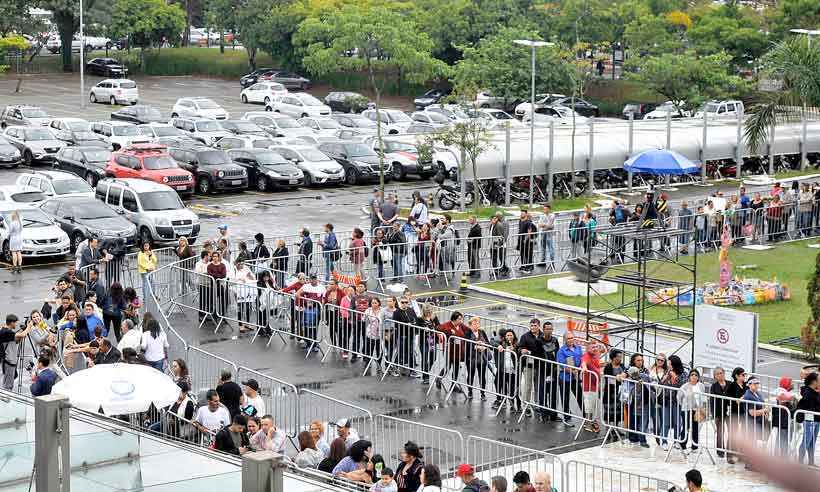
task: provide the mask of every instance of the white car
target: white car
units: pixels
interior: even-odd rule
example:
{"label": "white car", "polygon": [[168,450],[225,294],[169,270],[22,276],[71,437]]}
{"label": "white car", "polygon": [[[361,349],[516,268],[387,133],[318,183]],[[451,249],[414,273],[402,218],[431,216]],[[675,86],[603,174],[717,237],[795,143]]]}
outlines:
{"label": "white car", "polygon": [[91,126],[89,122],[80,118],[66,117],[68,118],[59,118],[53,119],[48,126],[56,131],[65,131],[80,132],[91,131]]}
{"label": "white car", "polygon": [[266,82],[258,82],[242,90],[240,96],[242,103],[261,103],[268,105],[278,96],[282,96],[288,92],[284,85],[274,82]]}
{"label": "white car", "polygon": [[[407,114],[400,110],[392,109],[380,109],[379,111],[382,129],[383,133],[393,135],[401,133],[406,133],[408,127],[413,124],[413,120]],[[374,108],[363,111],[362,115],[374,122],[377,122],[377,114]]]}
{"label": "white car", "polygon": [[136,104],[139,100],[139,91],[135,82],[128,79],[105,79],[91,88],[89,95],[90,103],[107,102],[112,105],[117,104]]}
{"label": "white car", "polygon": [[328,118],[305,117],[298,120],[301,125],[312,130],[317,134],[330,136],[343,127],[335,120]]}
{"label": "white car", "polygon": [[432,125],[435,127],[446,128],[453,122],[450,118],[440,113],[432,111],[416,111],[410,115],[414,122]]}
{"label": "white car", "polygon": [[[535,115],[534,125],[537,127],[549,127],[551,123],[554,125],[562,125],[560,126],[572,125],[572,115],[573,111],[569,108],[564,106],[549,106],[538,109]],[[575,122],[576,126],[588,125],[588,118],[580,115],[575,111]],[[522,118],[523,126],[528,126],[531,118],[530,113],[526,113]]]}
{"label": "white car", "polygon": [[262,128],[273,137],[298,137],[308,135],[313,135],[314,133],[311,129],[303,126],[295,119],[285,115],[269,112],[257,111],[259,112],[250,112],[243,114],[243,119],[249,120],[256,124]]}
{"label": "white car", "polygon": [[43,191],[36,187],[20,185],[8,185],[4,186],[0,186],[0,203],[13,203],[19,205],[29,205],[34,206],[46,200],[48,198]]}
{"label": "white car", "polygon": [[229,119],[229,113],[211,99],[202,97],[191,97],[189,98],[179,98],[172,108],[172,118],[182,117],[212,119],[220,120]]}
{"label": "white car", "polygon": [[300,118],[312,116],[317,117],[329,117],[331,113],[330,107],[311,95],[306,93],[288,93],[279,97],[278,102],[271,102],[272,106],[268,105],[276,112],[291,116],[295,118]]}
{"label": "white car", "polygon": [[512,129],[521,128],[523,127],[522,123],[504,111],[499,109],[484,109],[477,109],[476,116],[486,124],[487,129],[491,130],[496,129],[503,129],[508,123]]}
{"label": "white car", "polygon": [[17,177],[16,184],[21,187],[29,187],[40,190],[48,197],[54,197],[77,196],[93,198],[95,192],[88,183],[83,179],[72,173],[57,171],[43,170],[41,171],[33,171],[21,174]]}
{"label": "white car", "polygon": [[306,186],[317,184],[342,183],[345,179],[345,175],[344,168],[337,162],[333,159],[314,147],[306,145],[300,146],[290,145],[286,146],[275,146],[270,149],[293,163],[304,173],[304,182]]}
{"label": "white car", "polygon": [[381,146],[377,137],[368,137],[363,141],[378,154],[383,148],[385,165],[389,168],[394,179],[404,179],[407,174],[412,174],[417,175],[423,179],[429,178],[435,174],[437,170],[434,166],[432,160],[424,162],[419,162],[419,156],[417,147],[413,144],[391,139],[382,139]]}
{"label": "white car", "polygon": [[708,112],[707,119],[737,119],[739,113],[742,114],[744,110],[743,102],[738,100],[731,100],[729,101],[713,101],[706,103],[704,107],[695,114],[695,118],[703,118],[703,111]]}
{"label": "white car", "polygon": [[215,147],[222,150],[241,149],[268,149],[278,144],[270,136],[246,135],[231,135],[220,139],[215,145]]}
{"label": "white car", "polygon": [[164,137],[172,137],[187,136],[184,132],[170,124],[166,123],[150,123],[138,125],[140,132],[151,139],[154,139]]}
{"label": "white car", "polygon": [[[679,111],[677,106],[671,101],[667,101],[658,106],[652,111],[645,114],[643,120],[666,119],[668,114],[674,119],[692,116],[690,111]],[[683,104],[682,101],[679,106]]]}
{"label": "white car", "polygon": [[[536,94],[535,107],[535,111],[537,112],[546,106],[552,104],[554,101],[568,97],[564,94],[552,93],[547,93],[545,94]],[[525,114],[530,112],[531,102],[522,102],[515,107],[514,112],[515,116],[520,118],[524,117]]]}
{"label": "white car", "polygon": [[172,118],[171,124],[182,131],[186,135],[207,145],[212,146],[221,139],[225,137],[232,136],[233,134],[223,129],[219,122],[211,119]]}
{"label": "white car", "polygon": [[465,121],[471,118],[460,105],[454,104],[433,104],[425,108],[424,112],[436,113],[442,115],[455,122]]}
{"label": "white car", "polygon": [[93,132],[102,135],[105,141],[109,143],[115,151],[133,144],[142,143],[149,143],[151,139],[142,133],[140,129],[135,125],[126,122],[116,121],[102,121],[98,122],[93,122],[91,126]]}
{"label": "white car", "polygon": [[2,203],[0,207],[0,241],[2,245],[3,258],[7,261],[11,262],[11,255],[9,247],[10,223],[12,215],[15,211],[19,214],[22,225],[22,256],[28,258],[54,256],[62,256],[68,254],[70,250],[70,240],[64,231],[57,225],[40,209],[14,203]]}
{"label": "white car", "polygon": [[[99,50],[107,48],[111,48],[113,44],[109,38],[93,36],[84,36],[84,43],[86,47],[86,52],[93,50]],[[52,53],[58,53],[61,49],[61,39],[59,35],[55,33],[49,37],[46,43],[46,48]],[[71,46],[72,52],[79,52],[82,44],[79,34],[75,34]]]}

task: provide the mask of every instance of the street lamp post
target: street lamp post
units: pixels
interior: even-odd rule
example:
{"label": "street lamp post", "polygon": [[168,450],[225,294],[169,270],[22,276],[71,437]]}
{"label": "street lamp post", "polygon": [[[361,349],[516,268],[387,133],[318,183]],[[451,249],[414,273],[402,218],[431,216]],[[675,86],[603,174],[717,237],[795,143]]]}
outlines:
{"label": "street lamp post", "polygon": [[[79,0],[79,22],[80,44],[80,62],[79,66],[80,74],[81,108],[85,108],[84,70],[84,52],[85,48],[83,14],[83,0]],[[68,49],[71,54],[71,48],[69,45]],[[64,46],[63,49],[67,49]]]}
{"label": "street lamp post", "polygon": [[[804,170],[807,163],[807,153],[806,149],[807,131],[807,106],[804,99],[802,107],[802,116],[801,147],[801,154],[800,169]],[[812,42],[812,37],[816,35],[820,35],[820,30],[814,29],[815,30],[801,29],[791,29],[790,32],[797,34],[802,34],[807,36],[808,46],[810,50]]]}
{"label": "street lamp post", "polygon": [[534,181],[534,134],[535,90],[535,51],[537,47],[552,46],[555,44],[549,42],[533,40],[514,40],[513,42],[518,45],[529,46],[531,49],[531,84],[530,129],[530,155],[529,159],[530,169],[529,207],[532,208],[533,204],[535,182]]}

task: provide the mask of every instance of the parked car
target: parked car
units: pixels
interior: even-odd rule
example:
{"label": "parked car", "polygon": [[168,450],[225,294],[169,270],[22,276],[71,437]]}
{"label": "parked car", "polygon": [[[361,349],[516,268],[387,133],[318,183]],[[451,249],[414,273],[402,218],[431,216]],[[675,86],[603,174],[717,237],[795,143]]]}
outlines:
{"label": "parked car", "polygon": [[21,152],[4,137],[0,136],[0,166],[4,166],[17,167],[23,160]]}
{"label": "parked car", "polygon": [[202,97],[191,97],[189,98],[181,98],[177,100],[172,109],[172,118],[184,117],[223,120],[229,119],[229,113],[211,99]]}
{"label": "parked car", "polygon": [[410,135],[417,134],[427,134],[436,133],[441,131],[446,127],[439,125],[435,125],[427,123],[414,122],[414,123],[408,126],[405,133]]}
{"label": "parked car", "polygon": [[85,68],[87,73],[91,75],[99,75],[104,77],[117,78],[128,76],[129,71],[127,67],[116,60],[112,58],[93,58],[87,62]]}
{"label": "parked car", "polygon": [[333,114],[332,118],[345,128],[355,130],[363,134],[376,134],[377,132],[376,124],[374,122],[360,114]]}
{"label": "parked car", "polygon": [[657,104],[647,103],[627,103],[624,107],[622,111],[622,117],[625,119],[629,119],[630,115],[632,115],[633,119],[636,120],[642,119],[646,114],[654,110]]}
{"label": "parked car", "polygon": [[45,214],[40,209],[16,203],[1,203],[0,208],[0,242],[2,246],[2,255],[5,261],[11,262],[10,239],[10,226],[12,214],[16,211],[20,217],[22,225],[22,246],[21,255],[25,258],[33,258],[63,256],[70,252],[70,244],[68,236]]}
{"label": "parked car", "polygon": [[329,106],[332,111],[350,113],[358,113],[368,108],[370,104],[370,100],[359,93],[346,91],[335,91],[327,94],[324,99],[325,104]]}
{"label": "parked car", "polygon": [[151,139],[155,139],[163,137],[184,137],[193,140],[186,133],[172,125],[167,123],[150,123],[146,124],[137,125],[141,133]]}
{"label": "parked car", "polygon": [[[380,109],[379,111],[382,129],[384,133],[393,135],[406,132],[407,127],[413,124],[413,120],[403,111],[395,109]],[[362,115],[374,122],[377,122],[377,112],[374,108],[363,111]]]}
{"label": "parked car", "polygon": [[301,125],[314,131],[315,133],[323,135],[331,135],[336,131],[342,128],[338,122],[332,119],[328,118],[305,117],[298,120]]}
{"label": "parked car", "polygon": [[[535,114],[534,126],[539,127],[548,127],[552,124],[561,126],[572,125],[573,121],[573,111],[567,107],[561,106],[550,106],[539,109]],[[588,125],[589,119],[575,112],[575,123],[576,127]],[[527,112],[523,117],[521,121],[525,126],[529,126],[531,115]]]}
{"label": "parked car", "polygon": [[26,165],[30,165],[35,162],[40,163],[49,163],[53,161],[56,154],[65,144],[57,139],[50,129],[40,126],[11,126],[6,128],[4,135],[6,140],[20,152]]}
{"label": "parked car", "polygon": [[198,192],[203,195],[220,191],[245,190],[248,186],[248,176],[244,168],[233,163],[228,155],[222,150],[204,146],[173,148],[168,149],[171,158],[182,168],[194,175]]}
{"label": "parked car", "polygon": [[89,197],[93,197],[93,189],[86,181],[72,173],[58,171],[45,170],[41,171],[33,171],[21,174],[17,178],[15,183],[19,186],[29,186],[41,190],[48,197],[80,196]]}
{"label": "parked car", "polygon": [[240,119],[238,120],[226,120],[219,122],[222,129],[234,135],[251,135],[266,136],[268,133],[261,127],[252,121],[245,119]]}
{"label": "parked car", "polygon": [[322,184],[343,183],[345,179],[345,172],[343,167],[333,159],[323,152],[312,146],[304,145],[280,145],[270,149],[296,165],[304,173],[304,184],[308,186]]}
{"label": "parked car", "polygon": [[221,150],[238,149],[267,149],[277,144],[268,134],[263,136],[255,135],[237,135],[223,138],[217,143],[215,147]]}
{"label": "parked car", "polygon": [[425,108],[424,112],[428,112],[440,114],[455,122],[468,120],[470,117],[461,106],[454,104],[446,104],[442,105],[438,104],[434,104]]}
{"label": "parked car", "polygon": [[414,104],[417,109],[423,109],[432,104],[437,104],[444,98],[451,94],[451,89],[443,88],[435,88],[426,92],[422,95],[414,99]]}
{"label": "parked car", "polygon": [[554,101],[551,105],[559,105],[574,109],[575,111],[583,116],[590,117],[599,117],[599,110],[598,106],[580,98],[574,98],[574,104],[571,97],[565,97]]}
{"label": "parked car", "polygon": [[139,97],[139,91],[135,82],[127,79],[106,79],[91,87],[89,94],[90,103],[107,102],[112,105],[117,104],[137,104]]}
{"label": "parked car", "polygon": [[274,68],[261,68],[256,70],[241,77],[239,82],[242,87],[246,88],[251,86],[258,82],[259,76],[266,73],[278,70]]}
{"label": "parked car", "polygon": [[451,119],[443,114],[431,111],[417,111],[411,114],[411,118],[414,122],[428,124],[435,127],[446,128],[452,123]]}
{"label": "parked car", "polygon": [[186,237],[191,245],[199,236],[201,225],[198,216],[186,207],[173,189],[166,185],[139,179],[105,179],[98,183],[94,193],[97,198],[110,206],[136,226],[139,243],[167,243],[176,242],[181,237]]}
{"label": "parked car", "polygon": [[249,185],[261,192],[269,191],[274,188],[292,189],[304,183],[304,174],[296,165],[279,154],[268,149],[252,148],[235,148],[228,151],[229,156],[235,164],[244,167],[248,176]]}
{"label": "parked car", "polygon": [[26,105],[10,105],[5,107],[0,115],[0,128],[4,129],[9,126],[47,126],[51,121],[51,117],[41,107]]}
{"label": "parked car", "polygon": [[55,132],[55,137],[69,146],[94,146],[108,149],[112,146],[100,135],[91,131],[79,131],[63,130]]}
{"label": "parked car", "polygon": [[295,119],[285,115],[268,112],[247,112],[242,118],[252,122],[260,127],[273,137],[296,137],[304,135],[312,135],[314,132],[310,129],[303,126]]}
{"label": "parked car", "polygon": [[213,145],[222,138],[232,134],[224,130],[219,122],[209,119],[179,118],[172,118],[171,124],[185,133],[195,140],[199,141],[206,145]]}
{"label": "parked car", "polygon": [[288,89],[298,89],[304,91],[311,87],[311,80],[301,76],[293,72],[283,71],[270,71],[262,74],[259,76],[260,81],[267,81],[279,83]]}
{"label": "parked car", "polygon": [[491,109],[498,109],[514,111],[515,107],[523,101],[519,98],[507,98],[494,95],[490,92],[485,90],[486,91],[480,91],[476,94],[476,98],[471,105],[476,108]]}
{"label": "parked car", "polygon": [[241,101],[246,104],[251,103],[261,103],[267,105],[272,101],[274,97],[283,95],[288,92],[284,85],[276,82],[271,82],[266,81],[262,82],[258,82],[242,90],[240,94]]}
{"label": "parked car", "polygon": [[102,243],[121,242],[128,246],[136,243],[137,230],[135,225],[103,202],[95,198],[93,189],[89,197],[57,197],[49,199],[38,206],[45,213],[67,234],[71,242],[71,252],[75,252],[78,246],[85,240],[91,238],[97,238]]}
{"label": "parked car", "polygon": [[273,111],[297,118],[301,118],[310,116],[325,117],[330,116],[332,109],[311,95],[306,93],[289,93],[280,97],[278,101],[271,103]]}
{"label": "parked car", "polygon": [[96,147],[67,147],[60,149],[55,158],[54,165],[56,169],[72,173],[84,179],[92,188],[101,179],[105,177],[105,170],[111,158],[111,153],[109,150]]}
{"label": "parked car", "polygon": [[136,105],[124,107],[111,113],[110,119],[138,124],[159,123],[167,123],[167,118],[163,117],[160,111],[155,107],[144,105]]}
{"label": "parked car", "polygon": [[[382,145],[384,152],[384,157],[385,165],[390,169],[393,179],[403,179],[409,174],[417,175],[423,179],[427,179],[435,174],[437,170],[433,165],[432,156],[423,161],[419,161],[418,149],[415,145],[392,139],[382,139]],[[363,142],[368,145],[378,154],[381,148],[377,137],[369,137]]]}
{"label": "parked car", "polygon": [[166,146],[152,144],[138,144],[126,148],[121,151],[113,153],[106,169],[106,176],[118,178],[130,178],[143,179],[170,186],[180,194],[191,195],[194,190],[194,179],[192,174],[185,169],[181,169],[175,160],[170,157]]}
{"label": "parked car", "polygon": [[647,120],[660,119],[666,119],[668,114],[673,119],[678,119],[691,116],[691,112],[678,108],[683,105],[683,101],[677,106],[671,101],[666,101],[644,115],[643,119]]}
{"label": "parked car", "polygon": [[730,100],[726,101],[712,101],[707,103],[695,114],[695,118],[703,118],[704,109],[708,113],[707,118],[710,119],[737,119],[738,114],[743,114],[744,108],[743,102],[738,100]]}
{"label": "parked car", "polygon": [[[536,94],[535,105],[535,112],[538,113],[545,107],[551,105],[558,100],[567,97],[563,94],[549,93],[543,93],[541,94]],[[518,103],[514,109],[514,116],[521,118],[530,111],[531,103],[529,101]]]}
{"label": "parked car", "polygon": [[[380,158],[371,147],[361,142],[344,141],[319,144],[318,149],[337,161],[344,169],[347,183],[353,185],[368,181],[380,181]],[[389,181],[390,170],[385,167],[384,172],[385,181]]]}
{"label": "parked car", "polygon": [[5,202],[9,202],[18,204],[35,205],[46,200],[46,196],[44,192],[38,188],[29,186],[13,185],[6,185],[4,186],[0,186],[0,203]]}
{"label": "parked car", "polygon": [[80,118],[72,118],[55,118],[49,123],[49,127],[53,129],[56,132],[63,130],[76,131],[91,131],[91,126],[89,122]]}
{"label": "parked car", "polygon": [[118,121],[101,121],[92,123],[92,131],[102,136],[111,146],[113,150],[118,150],[129,146],[133,144],[145,143],[149,143],[150,139],[140,131],[138,127],[129,123]]}

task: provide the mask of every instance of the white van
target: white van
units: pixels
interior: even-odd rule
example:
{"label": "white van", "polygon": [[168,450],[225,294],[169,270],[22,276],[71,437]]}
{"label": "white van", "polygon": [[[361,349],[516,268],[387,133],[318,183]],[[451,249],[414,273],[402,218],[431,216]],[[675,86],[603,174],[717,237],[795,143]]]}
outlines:
{"label": "white van", "polygon": [[89,99],[91,103],[108,102],[113,105],[118,103],[121,104],[137,104],[139,97],[139,93],[137,85],[134,81],[127,79],[104,79],[90,89]]}

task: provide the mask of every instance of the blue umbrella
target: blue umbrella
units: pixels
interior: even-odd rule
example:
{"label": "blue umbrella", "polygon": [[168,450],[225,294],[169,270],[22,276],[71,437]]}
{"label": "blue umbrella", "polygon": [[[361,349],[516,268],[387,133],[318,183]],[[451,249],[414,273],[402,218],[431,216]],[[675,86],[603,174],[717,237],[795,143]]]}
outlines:
{"label": "blue umbrella", "polygon": [[678,153],[672,150],[664,149],[652,149],[640,153],[627,160],[624,164],[624,169],[636,173],[647,173],[659,175],[679,175],[699,172],[699,167],[689,159]]}

